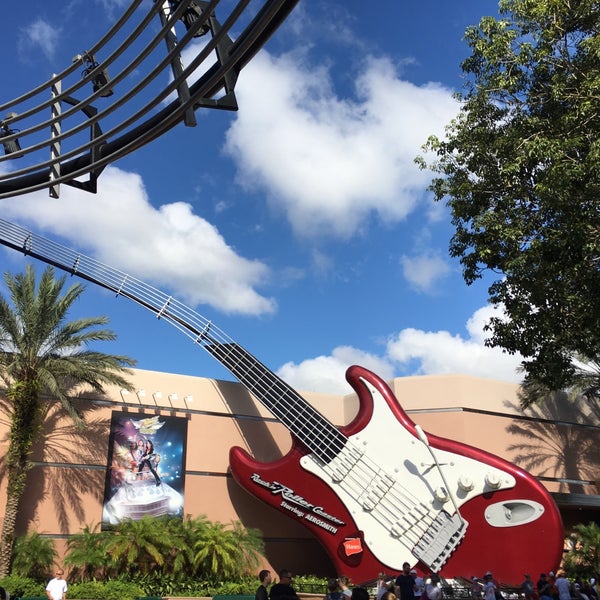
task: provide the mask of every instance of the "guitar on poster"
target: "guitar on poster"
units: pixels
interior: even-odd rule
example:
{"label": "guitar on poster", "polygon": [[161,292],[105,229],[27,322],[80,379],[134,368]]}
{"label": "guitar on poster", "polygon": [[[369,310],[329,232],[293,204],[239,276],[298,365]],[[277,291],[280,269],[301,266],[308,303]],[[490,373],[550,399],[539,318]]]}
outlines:
{"label": "guitar on poster", "polygon": [[221,362],[291,433],[295,442],[287,455],[271,463],[260,463],[240,447],[229,451],[232,476],[250,493],[308,528],[326,548],[339,573],[345,573],[355,583],[373,580],[380,571],[399,572],[406,561],[422,573],[437,572],[447,578],[466,577],[492,570],[498,581],[517,585],[525,571],[540,572],[558,568],[562,554],[563,533],[560,515],[552,497],[534,477],[508,461],[464,444],[426,433],[410,419],[384,381],[370,371],[357,366],[349,367],[346,377],[359,397],[359,410],[352,423],[340,428],[332,424],[299,394],[211,322],[172,297],[135,278],[6,221],[0,220],[0,243],[51,264],[134,301],[177,328]]}

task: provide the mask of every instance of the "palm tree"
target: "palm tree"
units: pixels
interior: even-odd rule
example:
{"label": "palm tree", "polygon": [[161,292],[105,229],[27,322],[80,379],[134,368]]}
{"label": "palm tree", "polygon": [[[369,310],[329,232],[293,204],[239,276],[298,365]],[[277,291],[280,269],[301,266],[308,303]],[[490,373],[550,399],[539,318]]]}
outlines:
{"label": "palm tree", "polygon": [[175,545],[167,534],[167,528],[163,525],[161,520],[149,516],[145,516],[138,520],[125,519],[116,526],[112,535],[107,538],[107,551],[113,564],[120,572],[132,574],[141,573],[147,573],[157,569],[161,569],[165,561],[165,557]]}
{"label": "palm tree", "polygon": [[67,554],[63,563],[68,567],[73,567],[70,577],[78,576],[81,581],[95,579],[93,578],[105,579],[112,562],[107,552],[109,538],[112,534],[109,532],[103,531],[97,532],[98,526],[93,527],[86,525],[81,532],[70,537],[67,542]]}
{"label": "palm tree", "polygon": [[38,532],[32,531],[26,535],[18,537],[15,541],[13,552],[12,574],[18,576],[31,578],[40,581],[44,581],[52,571],[52,568],[57,555],[54,542],[51,538],[43,537]]}
{"label": "palm tree", "polygon": [[62,294],[66,276],[55,278],[53,267],[48,267],[43,273],[36,288],[35,270],[28,264],[25,274],[4,274],[12,305],[0,296],[0,375],[6,387],[10,420],[9,445],[5,459],[7,474],[6,507],[0,537],[0,578],[8,574],[13,546],[16,518],[24,494],[27,473],[31,465],[29,460],[33,444],[41,438],[44,418],[51,405],[57,402],[80,429],[85,428],[85,422],[74,401],[84,391],[90,388],[100,394],[104,386],[110,384],[132,389],[125,377],[135,362],[127,357],[107,354],[87,349],[94,342],[111,341],[117,338],[113,332],[99,327],[109,322],[106,317],[81,318],[70,322],[66,321],[68,310],[86,289],[79,283],[73,285]]}

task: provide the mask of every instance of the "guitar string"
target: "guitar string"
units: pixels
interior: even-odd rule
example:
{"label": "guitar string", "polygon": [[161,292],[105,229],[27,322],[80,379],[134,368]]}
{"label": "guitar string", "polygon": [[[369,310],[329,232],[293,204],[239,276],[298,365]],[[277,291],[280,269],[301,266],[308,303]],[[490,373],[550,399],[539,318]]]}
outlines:
{"label": "guitar string", "polygon": [[[232,349],[237,350],[236,364],[228,364],[223,358],[222,362],[255,395],[259,392],[270,398],[276,391],[280,399],[286,398],[293,409],[293,419],[274,404],[266,407],[293,431],[297,429],[292,421],[300,421],[302,429],[298,433],[311,433],[309,441],[301,440],[324,463],[322,467],[330,476],[334,474],[323,459],[319,443],[325,442],[337,457],[347,449],[353,450],[351,441],[296,393],[290,395],[291,388],[248,353],[241,354],[241,347],[207,319],[171,297],[135,278],[84,255],[80,254],[8,222],[0,220],[0,234],[4,235],[6,245],[47,262],[128,298],[166,320],[218,359],[216,353],[210,347],[211,342],[232,354]],[[385,527],[392,528],[398,520],[398,505],[403,511],[403,519],[413,518],[399,535],[416,544],[434,522],[430,509],[410,493],[396,478],[391,478],[400,488],[400,494],[396,485],[383,495],[371,511]],[[369,490],[369,486],[384,471],[363,454],[343,479],[347,493],[354,498]],[[264,387],[263,378],[258,377],[254,381],[250,376],[254,368],[260,365],[262,374],[269,373],[270,379],[268,387]],[[252,358],[253,365],[246,365],[247,374],[235,371],[242,358]],[[417,506],[421,509],[416,516],[412,516]]]}

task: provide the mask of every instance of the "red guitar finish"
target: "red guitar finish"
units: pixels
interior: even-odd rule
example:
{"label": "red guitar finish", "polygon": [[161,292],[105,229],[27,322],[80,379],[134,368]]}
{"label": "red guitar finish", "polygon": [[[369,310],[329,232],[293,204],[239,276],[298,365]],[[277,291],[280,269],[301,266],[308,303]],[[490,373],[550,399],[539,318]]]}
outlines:
{"label": "red guitar finish", "polygon": [[[404,411],[385,382],[364,368],[355,366],[348,369],[347,379],[359,396],[360,408],[355,420],[338,431],[359,447],[366,440],[366,454],[372,449],[377,467],[383,467],[396,481],[379,496],[375,491],[370,504],[359,501],[361,491],[357,488],[353,501],[340,488],[341,483],[330,476],[316,475],[309,463],[315,439],[301,440],[313,427],[292,428],[295,439],[291,451],[278,461],[266,464],[257,462],[241,448],[232,448],[230,452],[231,470],[236,480],[251,494],[303,524],[319,539],[332,559],[338,572],[346,574],[356,583],[374,580],[379,572],[398,573],[404,560],[410,562],[421,574],[436,570],[446,578],[480,575],[491,569],[499,582],[518,585],[526,572],[537,573],[557,568],[562,556],[563,534],[561,518],[553,499],[539,482],[520,468],[496,456],[458,442],[431,435],[425,437]],[[436,565],[432,556],[419,557],[411,554],[417,537],[410,535],[424,521],[441,511],[453,514],[452,499],[444,501],[444,492],[451,491],[467,526],[450,536],[448,553],[440,559],[444,564]],[[383,513],[397,509],[407,518],[419,513],[409,530],[398,539],[390,534],[390,528],[370,506],[378,500],[380,504],[390,498]],[[439,458],[441,471],[452,470],[452,464],[466,460],[458,477],[447,472],[447,491],[433,460],[422,466],[423,452],[429,453],[426,442]],[[406,506],[404,495],[397,500],[394,489],[398,482],[404,482],[403,490],[414,488],[414,505]],[[442,533],[435,533],[423,546],[435,545]],[[289,411],[298,414],[298,397],[294,395]],[[506,484],[498,484],[497,470],[505,474]],[[356,479],[354,468],[341,477]],[[377,426],[370,438],[367,432],[375,420]],[[424,516],[419,512],[424,505],[432,514]],[[378,447],[376,439],[386,438]],[[422,492],[431,487],[429,497]],[[366,488],[373,482],[365,480]]]}

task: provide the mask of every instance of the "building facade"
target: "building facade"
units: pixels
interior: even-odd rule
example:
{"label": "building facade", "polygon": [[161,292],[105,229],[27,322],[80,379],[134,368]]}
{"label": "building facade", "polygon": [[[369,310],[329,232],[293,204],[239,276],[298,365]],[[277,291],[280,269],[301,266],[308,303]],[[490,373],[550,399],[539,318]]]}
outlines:
{"label": "building facade", "polygon": [[[84,528],[125,516],[172,513],[194,516],[206,515],[210,520],[226,523],[236,520],[263,532],[267,562],[275,571],[284,566],[296,572],[326,576],[337,572],[318,539],[298,521],[260,502],[237,483],[230,470],[230,449],[240,447],[256,461],[277,464],[292,448],[291,431],[303,433],[304,413],[284,424],[238,383],[134,369],[132,393],[111,387],[103,397],[89,395],[81,402],[89,427],[82,435],[57,409],[47,415],[45,443],[35,448],[26,494],[17,524],[18,535],[34,530],[55,539],[58,551],[64,552],[67,537]],[[455,375],[396,378],[388,384],[407,415],[428,434],[463,443],[499,456],[530,472],[551,493],[560,510],[567,534],[574,524],[600,520],[600,466],[593,461],[593,449],[600,439],[600,428],[584,405],[575,405],[559,395],[554,401],[525,413],[519,409],[518,386],[505,382]],[[343,427],[356,419],[360,399],[354,392],[343,396],[308,393],[302,395],[308,404],[335,426]],[[141,440],[153,440],[153,470],[126,452]],[[335,515],[313,518],[317,527],[333,527]],[[5,415],[0,423],[5,454],[8,421]],[[403,453],[391,434],[389,442],[390,453]],[[4,511],[5,479],[0,486],[0,511]],[[254,481],[259,487],[266,482]]]}

